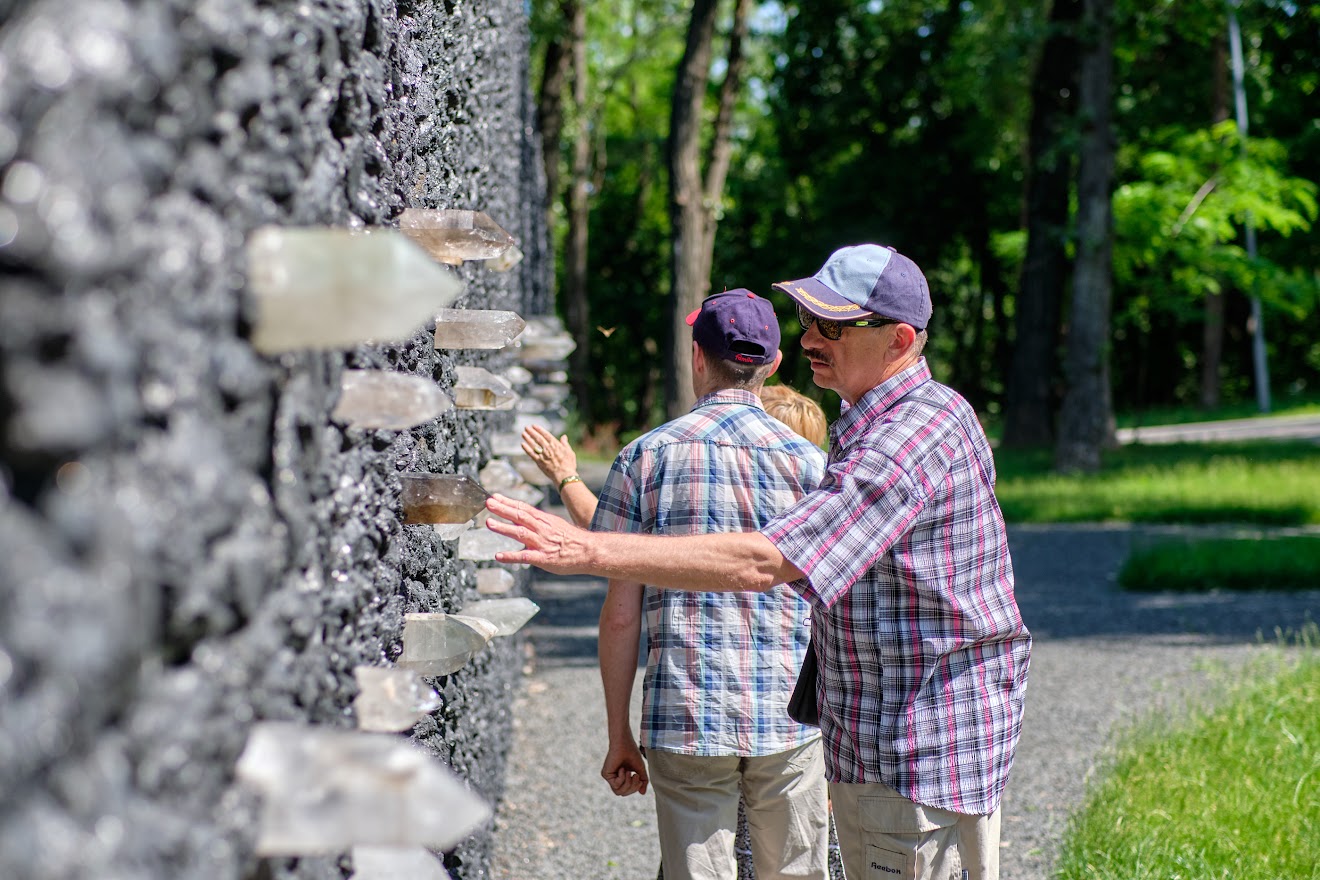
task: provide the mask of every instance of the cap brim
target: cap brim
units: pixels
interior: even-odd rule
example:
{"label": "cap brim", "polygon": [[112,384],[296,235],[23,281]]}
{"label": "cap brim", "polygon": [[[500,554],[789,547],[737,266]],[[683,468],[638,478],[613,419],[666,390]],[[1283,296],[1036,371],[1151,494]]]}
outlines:
{"label": "cap brim", "polygon": [[839,295],[814,277],[804,279],[774,283],[772,287],[786,294],[813,315],[828,320],[848,320],[862,318],[870,313]]}
{"label": "cap brim", "polygon": [[686,315],[685,321],[688,326],[693,326],[697,317],[701,313],[701,308],[699,307]]}

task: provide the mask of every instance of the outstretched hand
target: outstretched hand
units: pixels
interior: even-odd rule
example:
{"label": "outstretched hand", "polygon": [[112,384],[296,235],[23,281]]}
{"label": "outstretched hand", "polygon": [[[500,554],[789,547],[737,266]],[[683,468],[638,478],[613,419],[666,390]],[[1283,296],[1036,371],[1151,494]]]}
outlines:
{"label": "outstretched hand", "polygon": [[589,560],[589,542],[593,533],[574,526],[562,518],[544,512],[533,506],[497,494],[486,500],[486,507],[492,516],[487,519],[487,527],[494,532],[514,539],[524,545],[524,550],[499,552],[495,558],[502,563],[528,563],[558,574],[572,574],[587,573],[585,567]]}
{"label": "outstretched hand", "polygon": [[521,436],[521,446],[524,452],[553,483],[558,484],[567,477],[577,473],[577,459],[566,435],[557,438],[541,425],[532,424],[525,428]]}

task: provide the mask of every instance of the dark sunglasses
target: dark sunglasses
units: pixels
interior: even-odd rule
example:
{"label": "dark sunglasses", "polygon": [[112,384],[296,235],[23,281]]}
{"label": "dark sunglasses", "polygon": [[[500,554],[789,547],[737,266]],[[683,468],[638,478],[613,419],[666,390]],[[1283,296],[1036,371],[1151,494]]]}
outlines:
{"label": "dark sunglasses", "polygon": [[799,323],[804,331],[810,328],[814,321],[822,336],[828,340],[835,341],[841,339],[843,327],[879,327],[903,322],[891,319],[849,320],[841,321],[821,319],[799,305],[797,309]]}

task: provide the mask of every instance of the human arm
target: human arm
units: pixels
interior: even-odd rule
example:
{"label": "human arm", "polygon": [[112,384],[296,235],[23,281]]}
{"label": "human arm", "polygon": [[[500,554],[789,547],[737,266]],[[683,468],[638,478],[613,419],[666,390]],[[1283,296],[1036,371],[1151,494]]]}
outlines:
{"label": "human arm", "polygon": [[584,529],[589,526],[596,510],[597,497],[578,476],[576,456],[566,436],[557,438],[542,426],[533,424],[524,429],[521,438],[522,450],[552,482],[556,487],[574,523]]}
{"label": "human arm", "polygon": [[630,706],[635,677],[640,639],[643,587],[640,583],[611,580],[599,620],[599,663],[606,708],[609,747],[600,773],[617,796],[625,796],[635,793],[646,794],[649,780],[645,762],[632,731],[630,715]]}
{"label": "human arm", "polygon": [[486,504],[493,517],[487,520],[487,528],[523,543],[523,550],[498,553],[497,560],[504,563],[530,563],[551,572],[563,574],[588,574],[644,583],[658,587],[702,591],[767,591],[776,585],[802,578],[804,574],[784,557],[770,540],[758,532],[737,532],[681,536],[662,536],[586,531],[524,503],[495,494]]}

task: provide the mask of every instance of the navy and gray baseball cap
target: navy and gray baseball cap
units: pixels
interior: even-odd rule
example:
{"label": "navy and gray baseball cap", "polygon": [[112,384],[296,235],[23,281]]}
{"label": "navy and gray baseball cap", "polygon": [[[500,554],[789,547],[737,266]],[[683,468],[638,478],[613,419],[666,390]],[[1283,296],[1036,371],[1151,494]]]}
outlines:
{"label": "navy and gray baseball cap", "polygon": [[926,329],[932,312],[932,303],[926,278],[914,262],[891,247],[872,244],[862,244],[842,248],[834,252],[820,270],[811,278],[775,283],[773,287],[787,294],[809,312],[825,320],[844,320],[861,319],[871,314],[907,323],[919,331]]}
{"label": "navy and gray baseball cap", "polygon": [[693,339],[705,350],[722,359],[757,365],[769,363],[774,360],[780,344],[780,327],[771,302],[746,289],[739,288],[711,295],[704,300],[701,306],[686,317],[686,323],[693,328]]}

